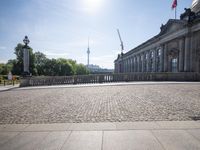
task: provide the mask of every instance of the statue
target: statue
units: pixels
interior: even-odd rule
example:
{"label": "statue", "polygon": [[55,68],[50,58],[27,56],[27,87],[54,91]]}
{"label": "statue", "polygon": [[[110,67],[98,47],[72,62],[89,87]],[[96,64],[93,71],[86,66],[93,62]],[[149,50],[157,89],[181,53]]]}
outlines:
{"label": "statue", "polygon": [[196,13],[200,12],[200,0],[193,0],[191,8],[192,11]]}

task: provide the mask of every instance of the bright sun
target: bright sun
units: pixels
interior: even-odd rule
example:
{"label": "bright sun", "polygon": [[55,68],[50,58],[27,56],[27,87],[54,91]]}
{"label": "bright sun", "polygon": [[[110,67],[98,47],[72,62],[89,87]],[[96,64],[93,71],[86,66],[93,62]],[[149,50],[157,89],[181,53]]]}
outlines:
{"label": "bright sun", "polygon": [[84,2],[83,6],[84,6],[85,11],[89,12],[90,13],[94,13],[98,11],[101,7],[103,3],[104,0],[83,0]]}

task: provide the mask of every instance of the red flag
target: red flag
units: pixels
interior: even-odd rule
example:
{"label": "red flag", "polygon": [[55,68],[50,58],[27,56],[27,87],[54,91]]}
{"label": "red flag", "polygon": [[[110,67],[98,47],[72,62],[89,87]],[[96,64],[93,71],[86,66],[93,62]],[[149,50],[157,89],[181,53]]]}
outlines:
{"label": "red flag", "polygon": [[173,9],[177,7],[177,0],[174,0],[172,5],[172,9]]}

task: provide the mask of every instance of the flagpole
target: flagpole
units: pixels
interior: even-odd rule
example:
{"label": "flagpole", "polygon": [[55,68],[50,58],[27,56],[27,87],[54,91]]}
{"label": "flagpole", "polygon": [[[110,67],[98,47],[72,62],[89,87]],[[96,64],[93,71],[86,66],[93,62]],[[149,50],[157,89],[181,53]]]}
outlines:
{"label": "flagpole", "polygon": [[175,7],[175,20],[177,17],[177,7]]}

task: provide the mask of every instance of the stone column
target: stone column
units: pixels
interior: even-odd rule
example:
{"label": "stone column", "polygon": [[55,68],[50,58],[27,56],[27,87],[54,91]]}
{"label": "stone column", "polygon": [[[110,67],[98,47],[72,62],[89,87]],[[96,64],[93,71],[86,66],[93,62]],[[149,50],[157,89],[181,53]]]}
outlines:
{"label": "stone column", "polygon": [[135,56],[135,72],[138,72],[137,68],[138,69],[138,67],[137,67],[138,61],[137,56]]}
{"label": "stone column", "polygon": [[184,70],[185,72],[189,72],[190,70],[189,65],[190,67],[190,38],[188,35],[185,39],[185,51],[184,62],[185,62],[184,66]]}
{"label": "stone column", "polygon": [[137,72],[140,72],[140,68],[141,70],[140,65],[141,62],[140,55],[139,53],[137,57],[138,58],[138,62],[137,67],[137,69],[138,67]]}
{"label": "stone column", "polygon": [[154,67],[153,72],[156,72],[157,68],[157,60],[156,62],[157,56],[157,49],[156,49],[152,52],[154,53],[153,64]]}
{"label": "stone column", "polygon": [[161,72],[165,71],[164,70],[164,45],[162,45],[161,48],[161,53],[160,60]]}
{"label": "stone column", "polygon": [[142,60],[141,61],[142,67],[140,68],[142,68],[141,72],[144,72],[144,57],[145,53],[140,54],[142,55]]}
{"label": "stone column", "polygon": [[164,46],[164,72],[168,72],[168,54],[167,56],[168,47],[166,43]]}
{"label": "stone column", "polygon": [[134,55],[134,72],[136,72],[136,57]]}
{"label": "stone column", "polygon": [[126,73],[128,73],[128,59],[126,59]]}
{"label": "stone column", "polygon": [[178,70],[179,72],[183,72],[184,70],[184,49],[185,45],[184,42],[184,38],[182,39],[180,39],[179,44],[179,66]]}
{"label": "stone column", "polygon": [[146,67],[146,72],[149,72],[149,62],[150,58],[149,60],[150,55],[149,57],[150,53],[148,50],[146,53],[147,54]]}
{"label": "stone column", "polygon": [[133,72],[133,57],[131,57],[131,72]]}
{"label": "stone column", "polygon": [[125,60],[123,58],[122,63],[122,73],[124,73],[125,67]]}
{"label": "stone column", "polygon": [[24,73],[29,73],[29,50],[26,46],[23,50],[23,61],[24,69]]}
{"label": "stone column", "polygon": [[128,72],[127,71],[127,59],[125,59],[125,68],[124,73]]}

